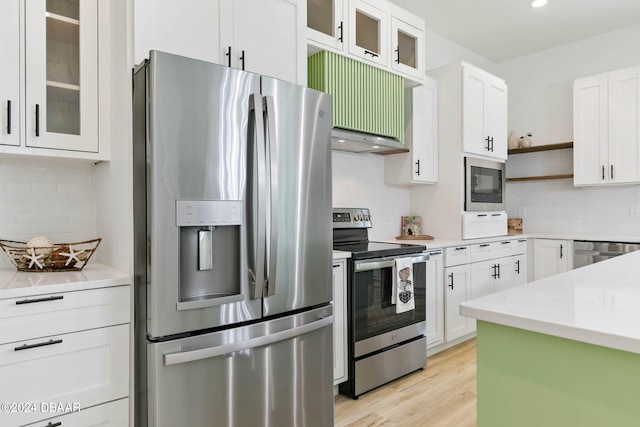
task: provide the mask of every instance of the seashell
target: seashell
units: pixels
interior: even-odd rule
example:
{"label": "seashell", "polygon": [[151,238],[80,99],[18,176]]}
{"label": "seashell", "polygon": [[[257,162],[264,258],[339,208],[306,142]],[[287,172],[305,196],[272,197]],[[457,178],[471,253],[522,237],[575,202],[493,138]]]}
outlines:
{"label": "seashell", "polygon": [[35,255],[47,255],[51,253],[54,246],[54,242],[49,238],[45,236],[38,236],[29,240],[26,244],[27,248],[35,248]]}

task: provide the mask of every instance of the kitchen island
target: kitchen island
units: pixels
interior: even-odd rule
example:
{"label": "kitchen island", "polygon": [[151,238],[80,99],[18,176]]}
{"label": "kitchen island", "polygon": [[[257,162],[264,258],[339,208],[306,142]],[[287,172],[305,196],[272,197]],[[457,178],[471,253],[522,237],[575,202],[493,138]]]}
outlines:
{"label": "kitchen island", "polygon": [[546,426],[640,426],[640,251],[462,303],[459,310],[462,315],[477,319],[478,427],[517,426],[521,427]]}

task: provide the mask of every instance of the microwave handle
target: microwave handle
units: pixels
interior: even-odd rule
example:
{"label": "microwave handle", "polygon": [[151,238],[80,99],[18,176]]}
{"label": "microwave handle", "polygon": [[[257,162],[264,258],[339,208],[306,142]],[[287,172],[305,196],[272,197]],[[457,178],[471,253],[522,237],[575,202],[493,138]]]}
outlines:
{"label": "microwave handle", "polygon": [[[396,263],[395,262],[396,259],[402,258],[402,256],[391,259],[380,259],[357,261],[354,264],[354,268],[356,272],[370,271],[383,268],[394,267]],[[417,263],[426,262],[429,258],[428,254],[424,254],[415,257],[411,257],[414,264]]]}

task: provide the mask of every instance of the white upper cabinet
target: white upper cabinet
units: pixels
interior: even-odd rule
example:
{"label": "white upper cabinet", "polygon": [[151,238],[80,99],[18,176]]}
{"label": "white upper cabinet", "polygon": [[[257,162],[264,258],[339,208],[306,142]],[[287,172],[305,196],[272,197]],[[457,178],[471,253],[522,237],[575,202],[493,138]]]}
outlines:
{"label": "white upper cabinet", "polygon": [[[304,41],[306,28],[303,8],[299,6],[297,1],[281,0],[233,0],[233,32],[224,30],[230,20],[224,20],[221,24],[221,40],[223,48],[231,47],[232,55],[232,67],[238,68],[295,83],[306,84],[306,51]],[[228,36],[233,33],[233,40]]]}
{"label": "white upper cabinet", "polygon": [[158,50],[229,66],[300,84],[306,84],[306,54],[305,43],[306,25],[305,8],[302,1],[292,0],[189,0],[182,2],[167,0],[141,0],[135,3],[135,55],[137,63],[148,57],[149,50]]}
{"label": "white upper cabinet", "polygon": [[3,35],[0,45],[0,53],[5,61],[0,72],[0,100],[1,110],[0,153],[37,155],[104,160],[108,158],[108,150],[99,146],[98,131],[98,0],[77,1],[69,0],[35,0],[25,1],[11,0],[0,4],[0,25]]}
{"label": "white upper cabinet", "polygon": [[19,146],[21,130],[20,123],[20,93],[19,89],[20,73],[20,41],[19,0],[14,0],[4,1],[0,9],[0,24],[3,34],[0,38],[0,56],[3,60],[3,64],[0,68],[0,144]]}
{"label": "white upper cabinet", "polygon": [[416,79],[420,80],[424,79],[425,62],[424,29],[417,27],[393,16],[391,18],[391,45],[393,49],[391,61],[391,67],[398,72]]}
{"label": "white upper cabinet", "polygon": [[574,185],[580,185],[640,183],[640,67],[634,67],[574,81]]}
{"label": "white upper cabinet", "polygon": [[385,183],[402,185],[417,184],[433,184],[438,182],[438,162],[439,158],[438,141],[438,92],[437,81],[426,76],[424,85],[405,90],[405,139],[410,152],[404,153],[385,155]]}
{"label": "white upper cabinet", "polygon": [[388,50],[388,33],[389,17],[387,12],[361,0],[349,0],[349,52],[359,58],[383,66],[387,66],[389,57]]}
{"label": "white upper cabinet", "polygon": [[97,130],[98,120],[97,87],[98,67],[97,1],[38,0],[25,2],[26,14],[26,103],[26,146],[31,147],[98,152]]}
{"label": "white upper cabinet", "polygon": [[307,38],[311,41],[315,42],[333,49],[337,51],[343,51],[345,35],[344,37],[345,24],[343,4],[343,0],[307,0]]}
{"label": "white upper cabinet", "polygon": [[462,92],[463,102],[462,110],[463,118],[463,151],[467,153],[476,154],[494,158],[506,160],[507,154],[507,86],[503,80],[477,68],[464,64],[462,72],[463,86]]}
{"label": "white upper cabinet", "polygon": [[423,83],[425,79],[425,31],[424,20],[412,14],[387,0],[307,0],[306,5],[307,41],[310,47],[309,52],[314,53],[320,50],[328,50],[375,66],[409,79],[407,87]]}
{"label": "white upper cabinet", "polygon": [[176,0],[138,0],[134,3],[136,56],[135,61],[139,63],[149,56],[149,50],[159,50],[183,56],[210,62],[222,63],[220,37],[220,8],[221,0],[181,0],[178,8]]}

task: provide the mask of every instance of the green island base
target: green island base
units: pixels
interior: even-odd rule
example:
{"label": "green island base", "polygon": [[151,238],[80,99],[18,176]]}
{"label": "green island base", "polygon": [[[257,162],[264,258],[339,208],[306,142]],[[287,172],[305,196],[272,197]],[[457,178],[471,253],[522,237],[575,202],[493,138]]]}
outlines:
{"label": "green island base", "polygon": [[477,357],[478,427],[640,427],[640,354],[627,352],[482,321],[477,321]]}

